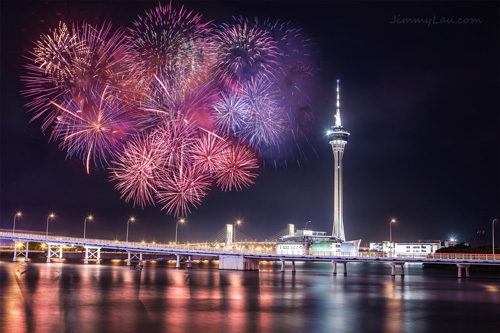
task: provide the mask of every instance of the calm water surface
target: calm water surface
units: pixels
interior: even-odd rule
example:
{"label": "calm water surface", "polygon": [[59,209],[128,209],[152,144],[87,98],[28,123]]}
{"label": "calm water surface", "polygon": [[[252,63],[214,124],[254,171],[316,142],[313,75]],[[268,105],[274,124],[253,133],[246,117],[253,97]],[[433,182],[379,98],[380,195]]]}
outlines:
{"label": "calm water surface", "polygon": [[279,264],[263,263],[259,272],[219,271],[216,263],[194,263],[192,269],[175,269],[175,263],[147,263],[143,271],[130,271],[123,260],[104,261],[101,265],[84,265],[79,261],[46,264],[42,262],[15,263],[0,260],[0,331],[9,332],[323,332],[500,332],[500,281],[498,273],[471,272],[471,279],[457,279],[455,270],[424,269],[418,264],[406,265],[406,277],[390,277],[390,266],[385,264],[348,263],[348,275],[332,275],[332,265],[328,263],[297,264],[297,273],[281,273]]}

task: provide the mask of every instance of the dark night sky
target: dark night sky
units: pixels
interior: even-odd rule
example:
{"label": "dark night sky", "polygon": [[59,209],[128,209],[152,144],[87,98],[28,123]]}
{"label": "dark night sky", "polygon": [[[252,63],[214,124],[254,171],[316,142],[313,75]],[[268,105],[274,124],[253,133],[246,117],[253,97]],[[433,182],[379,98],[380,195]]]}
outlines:
{"label": "dark night sky", "polygon": [[[347,238],[367,242],[388,239],[390,217],[399,219],[392,232],[396,241],[415,241],[419,239],[444,239],[453,236],[465,241],[477,228],[485,228],[491,238],[491,221],[499,216],[500,197],[499,80],[499,2],[301,2],[188,2],[184,5],[203,14],[205,19],[220,23],[234,15],[289,20],[297,27],[301,27],[317,44],[317,71],[311,98],[316,121],[315,155],[310,151],[299,167],[294,163],[289,169],[265,167],[254,185],[241,192],[212,192],[188,218],[188,223],[180,229],[179,240],[206,240],[226,224],[240,218],[244,220],[243,233],[260,239],[273,235],[290,223],[300,227],[310,219],[312,229],[331,232],[333,216],[333,155],[325,133],[334,120],[334,85],[337,78],[341,79],[342,122],[351,136],[344,155],[344,219]],[[71,18],[112,20],[115,25],[130,26],[136,15],[156,6],[157,2],[110,1],[106,2],[50,2],[1,1],[1,228],[11,228],[14,213],[19,209],[24,213],[16,228],[43,231],[48,212],[55,212],[58,218],[51,223],[50,230],[57,234],[82,236],[84,216],[92,212],[97,220],[86,228],[88,237],[124,238],[128,216],[135,215],[139,222],[131,227],[130,238],[162,241],[174,240],[175,218],[160,211],[160,206],[141,210],[121,201],[104,171],[87,174],[79,160],[65,160],[65,154],[40,129],[40,121],[28,122],[31,118],[23,104],[29,100],[20,97],[23,56],[38,36],[57,25],[59,12]],[[389,24],[395,16],[411,18],[480,18],[482,24]]]}

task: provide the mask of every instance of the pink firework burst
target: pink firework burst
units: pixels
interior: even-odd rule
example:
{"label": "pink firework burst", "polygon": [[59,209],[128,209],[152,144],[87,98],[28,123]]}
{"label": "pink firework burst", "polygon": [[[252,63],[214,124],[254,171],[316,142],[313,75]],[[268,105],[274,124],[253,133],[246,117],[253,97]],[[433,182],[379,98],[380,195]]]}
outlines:
{"label": "pink firework burst", "polygon": [[225,191],[231,191],[233,188],[238,191],[249,186],[254,183],[254,179],[258,176],[257,171],[259,167],[257,158],[253,151],[243,145],[240,144],[236,145],[231,145],[225,152],[225,156],[221,163],[221,168],[219,172],[216,176],[216,183]]}
{"label": "pink firework burst", "polygon": [[192,167],[185,167],[178,169],[170,169],[162,178],[159,184],[159,189],[157,195],[157,199],[160,204],[164,204],[161,210],[166,210],[168,214],[174,214],[176,217],[190,213],[190,206],[196,207],[201,204],[202,200],[209,192],[212,180],[204,174]]}
{"label": "pink firework burst", "polygon": [[210,132],[202,134],[193,146],[191,159],[193,162],[195,167],[203,173],[213,175],[219,172],[222,168],[224,163],[225,153],[230,147],[227,138],[223,138],[213,133]]}
{"label": "pink firework burst", "polygon": [[116,161],[112,161],[112,164],[110,180],[116,182],[115,189],[121,193],[121,199],[125,198],[125,202],[133,201],[134,206],[137,205],[143,207],[149,204],[155,205],[156,188],[165,164],[165,153],[161,146],[153,135],[148,137],[137,137],[128,142],[123,152],[117,155]]}

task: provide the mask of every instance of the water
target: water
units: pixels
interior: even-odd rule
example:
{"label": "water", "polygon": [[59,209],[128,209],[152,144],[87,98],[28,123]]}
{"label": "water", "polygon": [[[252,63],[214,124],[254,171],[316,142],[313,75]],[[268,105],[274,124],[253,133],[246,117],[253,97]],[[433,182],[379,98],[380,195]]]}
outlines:
{"label": "water", "polygon": [[[333,276],[331,263],[298,263],[295,275],[289,270],[282,275],[279,264],[263,263],[259,272],[219,271],[216,263],[194,263],[192,269],[175,269],[175,263],[147,263],[143,271],[130,270],[122,260],[105,261],[100,265],[83,265],[79,260],[65,263],[17,262],[0,261],[0,331],[8,332],[258,332],[500,332],[500,286],[498,273],[471,272],[471,279],[457,279],[455,270],[424,269],[420,264],[406,265],[406,277],[390,277],[390,266],[386,264],[348,263],[348,276],[341,274]],[[338,272],[343,272],[341,264]]]}

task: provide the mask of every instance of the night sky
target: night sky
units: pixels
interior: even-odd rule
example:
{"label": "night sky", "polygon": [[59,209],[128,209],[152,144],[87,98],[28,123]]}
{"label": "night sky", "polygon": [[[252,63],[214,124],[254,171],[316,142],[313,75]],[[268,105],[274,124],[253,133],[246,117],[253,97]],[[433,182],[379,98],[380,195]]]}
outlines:
{"label": "night sky", "polygon": [[[331,233],[333,220],[333,155],[325,133],[334,122],[335,80],[341,79],[341,109],[343,126],[351,133],[344,155],[344,220],[347,239],[362,239],[362,243],[389,239],[389,220],[393,217],[399,221],[393,228],[393,240],[398,241],[457,238],[464,241],[478,228],[485,229],[490,240],[492,219],[499,217],[500,196],[499,79],[499,2],[331,2],[327,1],[197,2],[175,2],[200,12],[205,19],[220,23],[238,15],[290,21],[315,41],[317,71],[311,87],[311,105],[315,118],[315,134],[299,165],[291,161],[286,168],[262,167],[254,185],[241,192],[212,191],[199,207],[187,217],[187,224],[179,228],[179,241],[209,239],[227,223],[242,219],[244,223],[241,230],[250,237],[261,239],[273,236],[291,222],[299,229],[310,219],[310,228]],[[51,233],[82,237],[84,218],[91,212],[96,221],[87,225],[87,237],[124,239],[128,217],[135,216],[138,222],[130,228],[130,240],[173,241],[176,219],[161,212],[159,206],[140,209],[122,201],[103,170],[86,175],[84,164],[78,159],[68,160],[56,142],[49,142],[49,132],[41,133],[41,121],[31,121],[24,104],[30,100],[21,97],[24,58],[38,36],[57,26],[60,17],[84,20],[111,20],[114,25],[131,26],[138,14],[156,6],[157,2],[120,1],[56,2],[1,1],[1,228],[10,229],[15,212],[20,209],[24,215],[17,223],[17,229],[45,231],[47,213],[54,212],[57,217],[50,225]],[[400,18],[479,18],[483,23],[469,24],[389,24]]]}

